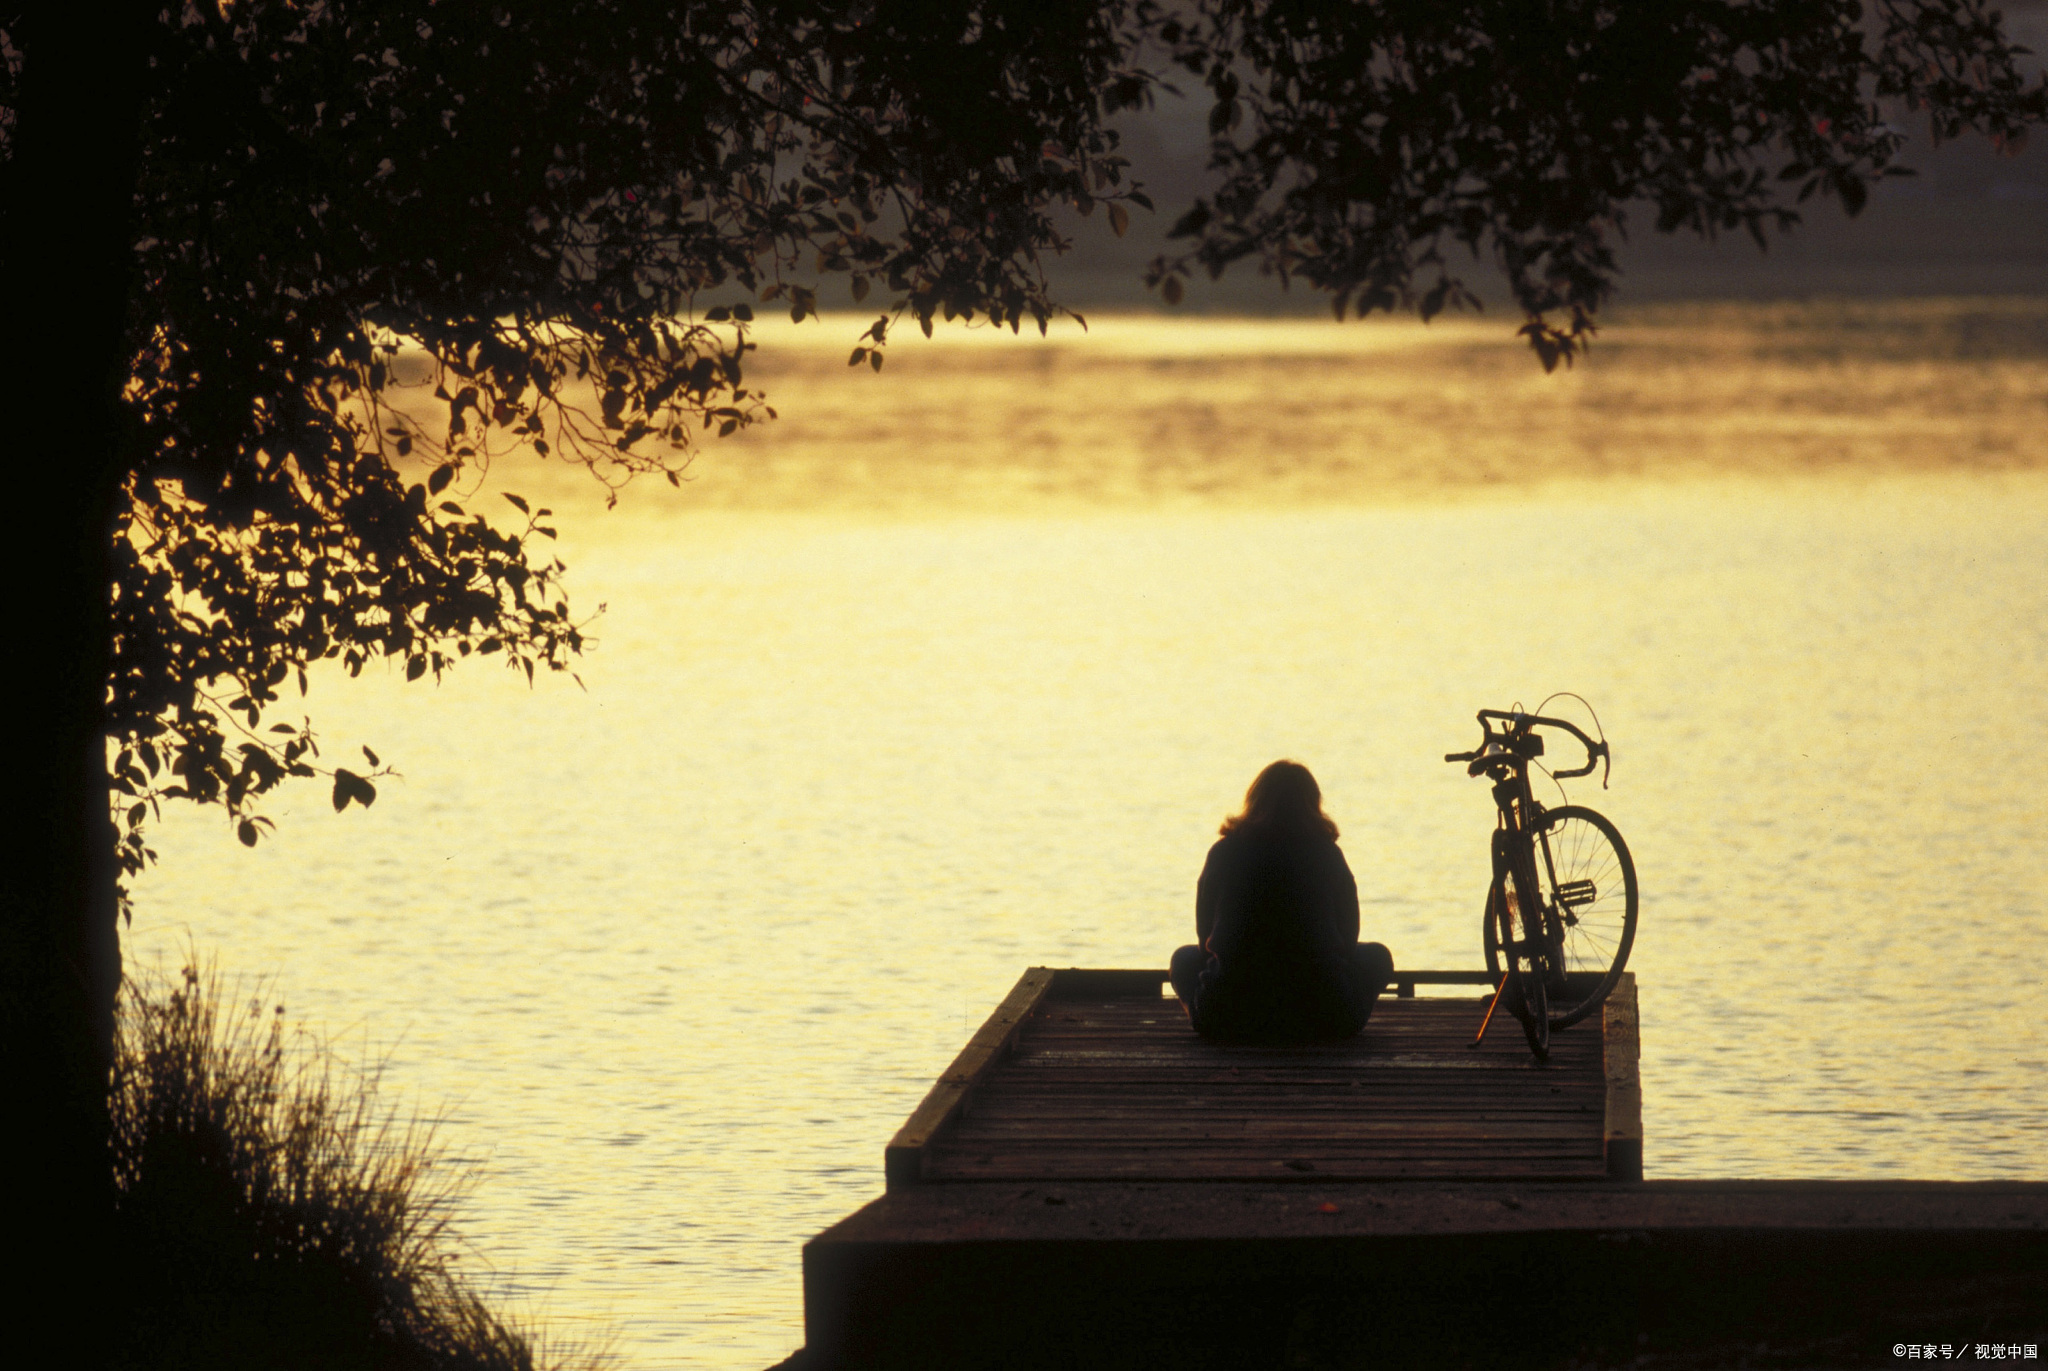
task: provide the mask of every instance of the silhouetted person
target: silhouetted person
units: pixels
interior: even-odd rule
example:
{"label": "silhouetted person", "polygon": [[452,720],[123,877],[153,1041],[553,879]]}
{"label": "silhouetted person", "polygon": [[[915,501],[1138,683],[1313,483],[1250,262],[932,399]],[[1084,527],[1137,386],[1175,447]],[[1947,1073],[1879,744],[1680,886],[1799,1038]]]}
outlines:
{"label": "silhouetted person", "polygon": [[1183,946],[1171,957],[1171,980],[1196,1030],[1205,1036],[1232,1041],[1284,1042],[1352,1036],[1362,1027],[1393,972],[1392,956],[1381,943],[1358,943],[1359,915],[1355,880],[1337,843],[1338,827],[1322,810],[1319,785],[1304,765],[1283,759],[1266,767],[1249,787],[1242,812],[1225,820],[1198,882],[1196,917],[1199,946]]}

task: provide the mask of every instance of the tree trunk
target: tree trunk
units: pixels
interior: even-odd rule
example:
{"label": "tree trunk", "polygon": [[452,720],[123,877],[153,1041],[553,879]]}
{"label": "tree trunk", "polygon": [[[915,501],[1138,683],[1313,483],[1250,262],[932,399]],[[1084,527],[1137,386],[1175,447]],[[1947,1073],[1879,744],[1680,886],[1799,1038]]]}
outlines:
{"label": "tree trunk", "polygon": [[0,276],[18,307],[5,321],[0,351],[0,427],[15,495],[7,502],[6,548],[14,600],[11,692],[17,701],[11,764],[18,859],[5,871],[3,1047],[15,1142],[26,1153],[15,1177],[29,1212],[15,1244],[30,1256],[30,1319],[48,1330],[59,1308],[90,1311],[58,1333],[72,1344],[66,1362],[97,1363],[107,1351],[106,1272],[114,1194],[108,1159],[107,1089],[120,961],[105,733],[113,515],[121,484],[121,389],[126,373],[124,338],[133,256],[129,239],[143,95],[156,5],[125,0],[120,5],[29,5],[11,41],[24,57],[10,158],[0,173]]}

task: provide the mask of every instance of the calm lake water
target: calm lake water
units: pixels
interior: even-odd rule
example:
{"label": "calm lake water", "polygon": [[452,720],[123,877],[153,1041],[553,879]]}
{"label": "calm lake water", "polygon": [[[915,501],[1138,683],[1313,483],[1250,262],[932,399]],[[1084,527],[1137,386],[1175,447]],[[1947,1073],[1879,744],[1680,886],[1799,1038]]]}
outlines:
{"label": "calm lake water", "polygon": [[1499,319],[1419,328],[1296,322],[1102,320],[1043,342],[960,332],[896,344],[881,376],[844,364],[863,319],[767,330],[757,372],[784,417],[703,453],[683,491],[637,485],[608,513],[586,479],[506,461],[491,478],[556,506],[579,605],[607,607],[580,675],[526,685],[479,662],[434,685],[324,676],[308,702],[331,760],[366,742],[401,770],[372,811],[337,815],[310,785],[270,806],[279,834],[248,853],[214,814],[174,814],[155,833],[163,863],[138,888],[130,955],[175,965],[189,942],[231,971],[268,976],[296,1018],[385,1063],[394,1097],[444,1109],[443,1141],[481,1168],[463,1228],[492,1284],[569,1338],[605,1335],[628,1367],[766,1367],[802,1342],[799,1243],[882,1190],[882,1144],[1026,965],[1158,965],[1191,932],[1193,880],[1216,825],[1261,765],[1285,754],[1315,769],[1361,887],[1365,928],[1408,966],[1477,966],[1490,801],[1440,754],[1472,745],[1475,710],[1574,690],[1590,699],[1615,746],[1612,790],[1571,783],[1627,834],[1640,871],[1646,1170],[1652,1176],[2047,1178],[2043,756],[2048,756],[2048,302],[1953,302],[1672,308],[1619,321],[1580,369],[1546,378]]}

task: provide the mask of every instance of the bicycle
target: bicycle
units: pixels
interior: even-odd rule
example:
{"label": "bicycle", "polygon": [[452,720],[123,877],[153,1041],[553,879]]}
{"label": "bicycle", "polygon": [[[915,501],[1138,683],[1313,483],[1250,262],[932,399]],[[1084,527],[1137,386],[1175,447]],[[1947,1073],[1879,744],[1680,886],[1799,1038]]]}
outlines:
{"label": "bicycle", "polygon": [[1469,777],[1489,776],[1499,817],[1492,841],[1492,872],[1481,926],[1488,970],[1497,987],[1473,1047],[1481,1042],[1497,1008],[1504,1003],[1522,1024],[1532,1052],[1540,1062],[1548,1060],[1549,1034],[1576,1024],[1597,1008],[1618,982],[1632,947],[1638,916],[1638,888],[1633,861],[1619,831],[1602,814],[1575,804],[1546,808],[1530,793],[1529,768],[1545,751],[1539,728],[1563,729],[1588,751],[1584,766],[1548,773],[1556,780],[1587,776],[1601,764],[1605,788],[1612,752],[1604,739],[1596,741],[1571,722],[1522,711],[1479,710],[1483,741],[1473,752],[1445,754],[1445,762],[1466,762]]}

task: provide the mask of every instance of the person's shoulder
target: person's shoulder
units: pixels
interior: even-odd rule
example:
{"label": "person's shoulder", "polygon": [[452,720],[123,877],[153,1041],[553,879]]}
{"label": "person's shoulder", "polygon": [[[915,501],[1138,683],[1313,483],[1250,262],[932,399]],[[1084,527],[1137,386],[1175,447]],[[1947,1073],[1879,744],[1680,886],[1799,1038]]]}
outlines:
{"label": "person's shoulder", "polygon": [[1294,855],[1293,859],[1327,870],[1349,870],[1348,862],[1338,840],[1319,829],[1300,829],[1289,835],[1288,848]]}
{"label": "person's shoulder", "polygon": [[1241,827],[1217,838],[1209,848],[1205,861],[1205,868],[1216,869],[1241,865],[1252,853],[1257,845],[1257,835]]}

